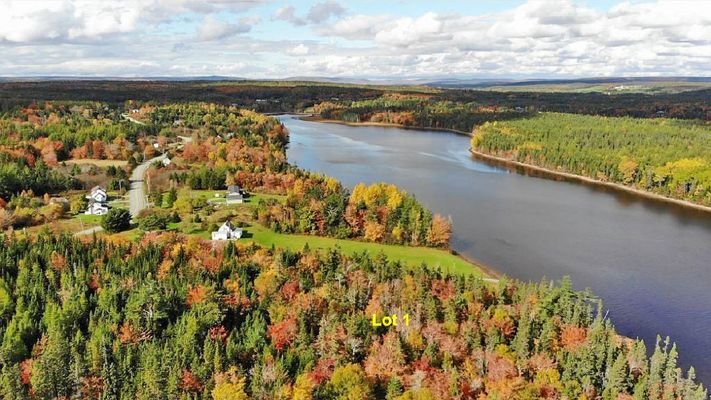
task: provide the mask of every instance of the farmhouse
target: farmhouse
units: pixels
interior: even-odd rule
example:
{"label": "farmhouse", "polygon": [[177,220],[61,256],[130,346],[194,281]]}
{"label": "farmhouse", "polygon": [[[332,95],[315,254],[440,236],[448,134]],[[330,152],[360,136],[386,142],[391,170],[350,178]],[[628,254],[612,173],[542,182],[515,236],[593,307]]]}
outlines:
{"label": "farmhouse", "polygon": [[108,207],[105,205],[99,202],[90,201],[90,202],[86,211],[85,212],[86,215],[104,215],[108,213]]}
{"label": "farmhouse", "polygon": [[106,190],[99,186],[95,186],[95,187],[91,189],[90,194],[85,197],[91,201],[92,201],[100,203],[104,203],[106,202],[108,197],[107,194]]}
{"label": "farmhouse", "polygon": [[243,231],[241,228],[234,227],[230,221],[226,221],[217,231],[211,233],[212,240],[235,240],[241,238]]}

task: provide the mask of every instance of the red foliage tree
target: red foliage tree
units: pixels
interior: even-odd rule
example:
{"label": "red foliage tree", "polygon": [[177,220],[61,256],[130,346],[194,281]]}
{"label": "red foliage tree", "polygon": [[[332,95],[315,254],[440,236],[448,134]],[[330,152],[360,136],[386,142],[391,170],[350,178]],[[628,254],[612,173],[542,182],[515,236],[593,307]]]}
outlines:
{"label": "red foliage tree", "polygon": [[293,340],[296,336],[298,332],[298,325],[296,319],[292,317],[288,317],[280,322],[269,326],[268,331],[272,342],[276,349],[280,351],[290,346]]}

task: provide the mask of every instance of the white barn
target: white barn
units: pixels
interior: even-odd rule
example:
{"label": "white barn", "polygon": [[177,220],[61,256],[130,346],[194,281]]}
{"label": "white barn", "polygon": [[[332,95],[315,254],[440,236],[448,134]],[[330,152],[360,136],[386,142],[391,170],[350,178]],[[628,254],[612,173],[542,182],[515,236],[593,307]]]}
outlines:
{"label": "white barn", "polygon": [[211,233],[212,240],[235,240],[241,238],[243,231],[241,228],[234,227],[230,221],[226,221],[217,231]]}

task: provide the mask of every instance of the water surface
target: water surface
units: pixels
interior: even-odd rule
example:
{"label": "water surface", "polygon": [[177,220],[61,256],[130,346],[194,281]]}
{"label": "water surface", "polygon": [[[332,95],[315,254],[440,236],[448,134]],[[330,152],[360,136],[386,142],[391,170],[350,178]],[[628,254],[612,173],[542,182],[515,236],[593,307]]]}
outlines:
{"label": "water surface", "polygon": [[590,288],[601,298],[619,332],[624,335],[643,338],[651,348],[657,334],[670,336],[678,343],[682,365],[695,365],[698,375],[707,385],[711,383],[711,215],[599,187],[523,175],[473,159],[468,151],[469,137],[451,133],[375,127],[358,127],[302,121],[290,116],[281,116],[290,133],[289,160],[300,167],[334,176],[350,187],[360,182],[387,182],[396,184],[414,195],[429,208],[454,219],[452,247],[463,254],[481,261],[507,275],[524,280],[558,279],[566,275],[571,276],[576,288]]}

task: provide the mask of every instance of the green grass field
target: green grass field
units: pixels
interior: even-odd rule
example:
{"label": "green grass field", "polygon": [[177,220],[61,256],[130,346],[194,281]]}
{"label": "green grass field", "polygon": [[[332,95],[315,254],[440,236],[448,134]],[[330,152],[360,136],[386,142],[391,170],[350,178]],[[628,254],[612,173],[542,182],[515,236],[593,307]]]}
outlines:
{"label": "green grass field", "polygon": [[381,244],[304,235],[279,234],[256,223],[245,229],[247,234],[243,241],[252,241],[266,247],[272,246],[286,248],[292,250],[302,250],[307,243],[311,249],[329,249],[338,246],[344,253],[359,253],[366,252],[371,255],[382,253],[392,260],[398,260],[411,267],[418,267],[423,263],[433,267],[438,267],[448,272],[459,274],[485,276],[483,270],[460,257],[443,250],[424,247],[417,247]]}

